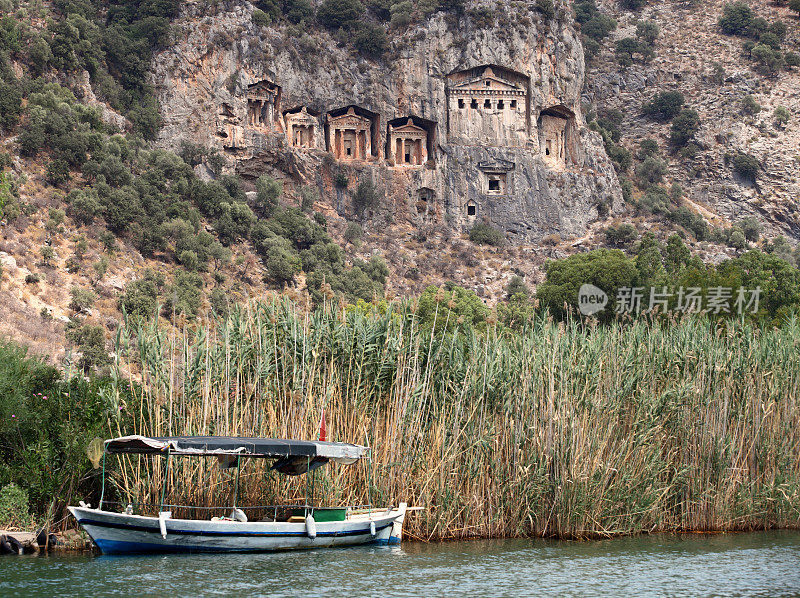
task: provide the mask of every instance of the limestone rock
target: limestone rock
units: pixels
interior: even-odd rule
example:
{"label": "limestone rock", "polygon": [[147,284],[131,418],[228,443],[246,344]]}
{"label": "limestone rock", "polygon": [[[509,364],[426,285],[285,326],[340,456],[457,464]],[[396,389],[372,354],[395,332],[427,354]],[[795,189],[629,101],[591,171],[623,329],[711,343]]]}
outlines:
{"label": "limestone rock", "polygon": [[584,72],[583,50],[569,10],[563,9],[564,19],[546,21],[522,4],[504,22],[487,29],[478,27],[465,15],[453,26],[452,15],[437,13],[395,40],[390,53],[380,61],[367,61],[341,46],[325,32],[311,32],[293,38],[285,28],[260,28],[251,21],[253,5],[245,0],[229,0],[211,8],[205,3],[185,3],[174,28],[174,44],[154,57],[152,81],[157,90],[164,121],[158,144],[174,150],[184,141],[217,148],[227,161],[226,169],[252,179],[262,174],[319,188],[321,197],[340,213],[347,213],[348,194],[333,184],[335,173],[344,171],[353,185],[369,179],[385,196],[383,205],[393,210],[393,220],[465,231],[477,221],[486,221],[504,230],[511,241],[536,241],[549,234],[580,236],[595,217],[601,202],[614,212],[623,204],[617,178],[598,135],[588,130],[580,109]]}

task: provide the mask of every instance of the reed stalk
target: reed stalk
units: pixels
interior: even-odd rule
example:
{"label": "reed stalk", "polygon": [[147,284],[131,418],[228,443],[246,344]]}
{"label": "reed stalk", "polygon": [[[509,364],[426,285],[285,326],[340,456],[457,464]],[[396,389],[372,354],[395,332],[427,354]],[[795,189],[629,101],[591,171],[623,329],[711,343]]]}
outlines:
{"label": "reed stalk", "polygon": [[[555,323],[543,315],[522,333],[464,328],[456,335],[436,336],[418,323],[411,303],[398,304],[383,314],[333,305],[305,314],[287,299],[251,303],[222,319],[210,319],[176,328],[157,323],[130,322],[119,332],[118,381],[134,391],[135,429],[112,430],[116,433],[255,436],[317,439],[320,410],[326,409],[329,439],[370,445],[373,457],[367,465],[327,467],[316,473],[316,487],[325,504],[366,504],[369,494],[378,506],[403,501],[426,508],[407,519],[408,534],[423,539],[514,536],[605,537],[641,532],[691,530],[740,530],[799,526],[800,511],[800,323],[792,320],[780,329],[761,330],[737,321],[720,328],[700,318],[665,324],[648,322],[592,327],[575,322]],[[230,499],[231,474],[219,471],[214,461],[174,460],[169,486],[173,500],[199,505],[219,505]],[[252,460],[242,469],[239,505],[255,505],[304,500],[304,481],[270,474],[262,461]],[[158,460],[127,458],[113,477],[122,495],[153,503],[165,471]],[[443,303],[436,318],[453,317]]]}

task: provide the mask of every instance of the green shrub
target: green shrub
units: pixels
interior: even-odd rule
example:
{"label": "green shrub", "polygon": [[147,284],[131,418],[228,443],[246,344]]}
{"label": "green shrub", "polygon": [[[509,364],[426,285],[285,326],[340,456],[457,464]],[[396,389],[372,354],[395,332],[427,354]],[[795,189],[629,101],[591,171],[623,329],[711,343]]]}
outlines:
{"label": "green shrub", "polygon": [[787,108],[783,106],[779,106],[775,108],[773,115],[776,123],[780,126],[785,126],[791,119],[791,114]]}
{"label": "green shrub", "polygon": [[346,189],[349,184],[349,179],[347,175],[344,171],[340,170],[335,173],[334,178],[334,184],[337,188],[342,189]]}
{"label": "green shrub", "polygon": [[750,30],[754,16],[753,12],[749,5],[741,0],[736,2],[726,3],[723,7],[723,13],[718,22],[719,25],[723,32],[730,35],[744,35]]}
{"label": "green shrub", "polygon": [[574,3],[575,17],[576,21],[581,24],[581,31],[583,35],[599,43],[617,27],[616,21],[599,11],[594,0],[581,0]]}
{"label": "green shrub", "polygon": [[353,222],[348,222],[347,226],[343,234],[344,241],[353,245],[357,245],[360,241],[363,236],[363,230],[361,226],[357,223]]}
{"label": "green shrub", "polygon": [[668,91],[656,94],[650,102],[643,105],[643,113],[646,115],[658,120],[665,121],[671,120],[679,114],[684,103],[685,99],[682,93],[678,91]]}
{"label": "green shrub", "polygon": [[267,27],[271,25],[272,19],[269,14],[260,9],[256,8],[251,15],[251,19],[254,24],[261,27]]}
{"label": "green shrub", "polygon": [[636,167],[635,172],[639,186],[646,189],[661,183],[664,177],[668,172],[667,164],[659,158],[651,155]]}
{"label": "green shrub", "polygon": [[365,23],[360,25],[356,30],[353,39],[353,45],[359,53],[370,58],[380,58],[388,51],[389,47],[388,39],[385,30],[382,26]]}
{"label": "green shrub", "polygon": [[44,245],[40,247],[40,254],[42,258],[42,265],[47,266],[52,266],[53,261],[56,257],[56,253],[53,247],[49,245]]}
{"label": "green shrub", "polygon": [[97,214],[101,212],[102,207],[95,188],[88,187],[81,190],[75,189],[68,194],[66,199],[70,216],[78,222],[82,224],[91,224]]}
{"label": "green shrub", "polygon": [[622,146],[613,143],[606,146],[606,151],[611,159],[617,167],[618,172],[627,172],[632,163],[632,157],[630,152]]}
{"label": "green shrub", "polygon": [[655,140],[650,138],[646,138],[640,142],[640,149],[638,157],[641,159],[645,159],[649,157],[657,156],[660,150],[658,144]]}
{"label": "green shrub", "polygon": [[[412,20],[412,13],[414,6],[410,0],[401,0],[390,5],[390,26],[394,29],[402,29],[408,26]],[[486,23],[480,24],[480,16],[485,13],[471,11],[469,14],[475,23],[476,27],[488,27]]]}
{"label": "green shrub", "polygon": [[761,168],[761,165],[757,158],[749,154],[738,152],[733,158],[732,162],[733,170],[742,177],[750,181],[755,181]]}
{"label": "green shrub", "polygon": [[647,0],[620,0],[620,4],[623,9],[634,11],[638,11],[647,4]]}
{"label": "green shrub", "polygon": [[309,21],[314,17],[314,5],[308,0],[284,0],[282,9],[285,17],[293,24],[298,24]]}
{"label": "green shrub", "polygon": [[469,230],[469,237],[471,242],[482,245],[501,246],[505,244],[505,237],[501,231],[487,224],[481,223],[477,223]]}
{"label": "green shrub", "polygon": [[0,76],[0,127],[9,130],[13,129],[17,124],[22,113],[22,95],[16,83],[9,83],[5,81]]}
{"label": "green shrub", "polygon": [[604,232],[607,242],[612,245],[619,247],[626,246],[638,239],[639,233],[635,226],[629,223],[624,223],[616,227],[611,226],[605,229]]}
{"label": "green shrub", "polygon": [[740,250],[746,249],[748,245],[744,233],[739,229],[734,227],[729,236],[727,244],[731,247]]}
{"label": "green shrub", "polygon": [[773,76],[777,74],[786,64],[783,55],[780,50],[776,50],[764,43],[758,43],[752,48],[751,53],[752,58],[757,62],[760,71],[766,75]]}
{"label": "green shrub", "polygon": [[757,114],[762,110],[761,106],[752,95],[748,94],[742,98],[742,109],[746,114],[753,115]]}
{"label": "green shrub", "polygon": [[152,317],[156,313],[159,287],[163,286],[163,279],[151,271],[146,271],[144,277],[130,282],[126,285],[124,293],[119,299],[118,304],[119,309],[130,316],[146,318]]}
{"label": "green shrub", "polygon": [[[9,342],[0,342],[0,487],[6,487],[0,494],[1,510],[11,508],[20,515],[27,514],[28,508],[14,508],[25,504],[21,493],[7,489],[8,484],[13,482],[28,495],[30,511],[38,520],[53,515],[60,518],[65,505],[76,503],[78,498],[94,500],[99,494],[99,475],[88,475],[91,469],[85,453],[87,443],[96,436],[107,436],[109,420],[120,417],[120,409],[105,402],[113,393],[107,393],[108,382],[95,379],[86,382],[80,375],[63,381],[58,371],[39,357],[28,357],[25,347]],[[0,516],[0,525],[10,523],[6,514]],[[128,398],[124,388],[117,400],[123,401]],[[50,504],[54,509],[48,513]]]}
{"label": "green shrub", "polygon": [[33,526],[33,518],[30,513],[29,500],[27,491],[12,482],[4,486],[0,490],[0,526],[4,528],[14,527],[26,530]]}
{"label": "green shrub", "polygon": [[66,334],[67,340],[76,346],[81,355],[77,363],[86,375],[97,368],[112,363],[106,347],[106,341],[104,329],[100,325],[84,324],[72,319],[67,325]]}
{"label": "green shrub", "polygon": [[372,181],[368,179],[364,179],[359,184],[352,198],[354,211],[359,217],[363,217],[364,213],[368,210],[375,210],[380,204],[380,196]]}
{"label": "green shrub", "polygon": [[71,300],[69,304],[70,309],[78,313],[83,313],[88,311],[96,301],[96,295],[91,290],[78,287],[72,287],[70,291]]}
{"label": "green shrub", "polygon": [[46,178],[49,183],[54,186],[61,186],[70,180],[69,164],[65,160],[59,159],[54,159],[49,162],[46,171]]}
{"label": "green shrub", "polygon": [[754,217],[747,217],[738,222],[737,226],[741,229],[747,240],[751,242],[758,242],[763,228],[760,222]]}
{"label": "green shrub", "polygon": [[486,320],[489,314],[489,310],[474,292],[455,285],[447,285],[446,289],[429,286],[419,297],[416,314],[421,327],[439,334],[453,331],[460,327],[481,329],[485,327]]}
{"label": "green shrub", "polygon": [[267,276],[270,281],[279,286],[293,282],[296,275],[301,271],[302,265],[302,261],[297,253],[290,248],[280,245],[275,245],[268,255],[265,264],[267,271]]}
{"label": "green shrub", "polygon": [[537,0],[535,5],[538,12],[540,12],[545,19],[550,20],[554,18],[556,13],[554,4],[553,0]]}
{"label": "green shrub", "polygon": [[530,295],[530,289],[525,283],[522,277],[518,275],[514,275],[509,282],[505,290],[507,299],[511,299],[515,297],[523,297],[528,298]]}
{"label": "green shrub", "polygon": [[211,307],[216,314],[222,317],[226,317],[230,310],[230,304],[228,296],[224,289],[217,287],[210,292],[209,300]]}
{"label": "green shrub", "polygon": [[321,25],[329,29],[334,30],[354,27],[363,16],[365,11],[364,6],[357,0],[323,0],[317,10],[317,19]]}
{"label": "green shrub", "polygon": [[662,187],[656,185],[648,189],[638,203],[638,207],[646,212],[657,214],[665,214],[669,212],[670,199],[667,191]]}
{"label": "green shrub", "polygon": [[306,213],[311,211],[318,200],[319,202],[319,192],[316,188],[308,186],[304,186],[300,188],[301,202],[301,210]]}
{"label": "green shrub", "polygon": [[195,318],[199,310],[202,299],[202,294],[203,280],[198,273],[182,271],[178,271],[173,278],[173,282],[166,295],[164,304],[163,313],[168,316],[175,314],[184,314],[190,318]]}
{"label": "green shrub", "polygon": [[800,67],[800,54],[792,51],[787,51],[784,55],[784,59],[787,67]]}
{"label": "green shrub", "polygon": [[[542,308],[548,309],[555,317],[566,317],[566,305],[577,306],[579,288],[585,284],[591,284],[603,290],[611,300],[608,304],[612,304],[618,288],[634,286],[638,274],[634,263],[619,250],[601,249],[574,255],[563,259],[547,262],[545,266],[546,280],[536,288],[536,296]],[[609,319],[613,311],[613,304],[598,314],[600,319]]]}
{"label": "green shrub", "polygon": [[670,132],[670,140],[673,145],[677,147],[684,147],[692,140],[700,128],[700,121],[698,113],[692,109],[683,109],[673,121]]}
{"label": "green shrub", "polygon": [[644,44],[649,47],[654,46],[660,34],[660,28],[656,22],[651,20],[646,20],[637,22],[636,29],[636,36],[640,43]]}
{"label": "green shrub", "polygon": [[99,236],[98,239],[103,246],[105,251],[108,253],[113,253],[117,249],[116,242],[116,238],[114,234],[108,231],[102,231]]}
{"label": "green shrub", "polygon": [[617,60],[617,62],[623,66],[630,66],[633,62],[635,53],[639,52],[640,48],[639,42],[634,37],[627,37],[619,40],[615,43],[615,53]]}

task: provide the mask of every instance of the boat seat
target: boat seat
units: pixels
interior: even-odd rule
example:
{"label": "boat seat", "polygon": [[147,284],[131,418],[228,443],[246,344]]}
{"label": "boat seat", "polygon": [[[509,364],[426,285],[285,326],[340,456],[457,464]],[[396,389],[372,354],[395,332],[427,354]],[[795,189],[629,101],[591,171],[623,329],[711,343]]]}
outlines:
{"label": "boat seat", "polygon": [[289,523],[304,523],[307,519],[303,516],[290,516],[288,520]]}

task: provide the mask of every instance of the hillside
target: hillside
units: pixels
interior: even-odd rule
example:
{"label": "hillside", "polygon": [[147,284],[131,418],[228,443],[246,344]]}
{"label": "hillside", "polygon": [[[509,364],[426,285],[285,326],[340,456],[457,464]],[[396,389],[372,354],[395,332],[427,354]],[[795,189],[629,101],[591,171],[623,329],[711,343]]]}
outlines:
{"label": "hillside", "polygon": [[0,28],[0,209],[0,334],[25,342],[39,353],[89,368],[105,365],[119,322],[128,314],[183,320],[251,298],[286,292],[306,308],[334,295],[351,302],[418,296],[429,285],[459,284],[491,307],[506,302],[511,288],[534,287],[545,280],[545,261],[604,247],[620,247],[635,257],[640,236],[651,231],[661,243],[677,231],[694,256],[715,264],[757,246],[795,266],[800,225],[795,205],[798,189],[798,17],[786,6],[754,2],[735,32],[726,34],[719,23],[724,2],[565,1],[497,4],[450,2],[357,3],[350,0],[184,2],[33,2],[2,0]]}

